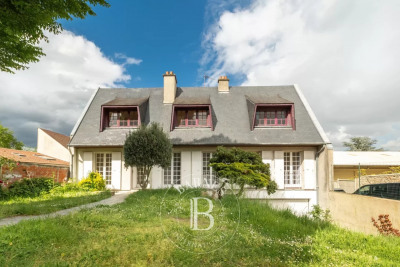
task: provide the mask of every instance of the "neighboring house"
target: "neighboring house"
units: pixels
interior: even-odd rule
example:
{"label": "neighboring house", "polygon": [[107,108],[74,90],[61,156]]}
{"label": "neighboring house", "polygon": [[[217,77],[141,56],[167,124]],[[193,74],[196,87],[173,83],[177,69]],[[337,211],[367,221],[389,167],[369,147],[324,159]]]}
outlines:
{"label": "neighboring house", "polygon": [[217,87],[177,87],[177,80],[174,73],[168,71],[164,76],[164,88],[98,89],[93,95],[71,134],[70,148],[72,156],[72,176],[82,179],[91,171],[99,171],[105,178],[108,187],[117,190],[128,190],[139,187],[138,182],[143,176],[143,172],[135,168],[124,168],[123,146],[127,134],[143,124],[158,122],[168,134],[173,144],[173,155],[170,168],[153,168],[151,175],[151,188],[161,188],[176,185],[197,186],[215,181],[215,175],[208,165],[216,146],[236,147],[260,153],[264,162],[270,164],[272,177],[278,184],[278,191],[269,197],[265,190],[247,190],[247,197],[261,199],[268,198],[278,206],[290,207],[300,213],[306,212],[316,203],[325,203],[332,172],[332,147],[305,98],[297,86],[252,86],[230,87],[227,77],[220,77]]}
{"label": "neighboring house", "polygon": [[360,164],[361,174],[364,175],[371,175],[382,174],[390,170],[389,167],[400,166],[400,152],[382,151],[334,151],[333,155],[334,173],[334,180],[336,181],[339,179],[353,179],[358,177],[358,170]]}
{"label": "neighboring house", "polygon": [[71,137],[65,135],[48,130],[40,128],[38,128],[37,145],[37,152],[59,159],[65,161],[70,162],[71,158],[70,152],[67,147]]}
{"label": "neighboring house", "polygon": [[[393,175],[382,175],[386,172],[390,171],[390,167],[395,167],[400,166],[400,152],[382,151],[334,151],[334,188],[339,188],[348,193],[352,193],[359,188],[359,184],[364,185],[371,183],[399,182],[399,178],[394,178]],[[359,180],[359,168],[361,177]]]}
{"label": "neighboring house", "polygon": [[17,166],[11,170],[4,166],[3,166],[1,171],[2,175],[0,178],[3,182],[12,182],[15,180],[23,178],[33,178],[44,177],[55,178],[59,182],[63,182],[68,178],[69,174],[69,163],[37,152],[10,149],[4,148],[0,148],[0,157],[1,157],[13,160],[17,162]]}

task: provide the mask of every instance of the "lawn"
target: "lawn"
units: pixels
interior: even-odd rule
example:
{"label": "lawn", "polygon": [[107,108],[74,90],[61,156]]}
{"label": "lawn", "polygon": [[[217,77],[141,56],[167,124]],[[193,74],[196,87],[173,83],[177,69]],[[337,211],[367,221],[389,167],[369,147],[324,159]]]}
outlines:
{"label": "lawn", "polygon": [[111,192],[107,191],[103,192],[72,191],[71,191],[67,192],[62,192],[43,194],[38,197],[29,198],[15,197],[11,199],[0,201],[0,219],[7,217],[22,215],[34,215],[45,214],[77,206],[102,200],[111,196]]}
{"label": "lawn", "polygon": [[[328,224],[311,220],[305,217],[297,217],[287,211],[277,211],[264,204],[242,199],[238,200],[231,196],[224,198],[221,203],[213,200],[215,225],[210,231],[196,231],[190,230],[192,219],[186,209],[194,207],[189,199],[194,196],[200,197],[202,193],[198,190],[189,190],[180,195],[177,191],[155,190],[138,192],[128,197],[126,202],[113,206],[103,206],[78,212],[64,217],[46,219],[35,221],[24,221],[16,225],[0,229],[0,266],[195,266],[396,266],[400,261],[400,239],[392,237],[372,236],[347,231]],[[210,220],[205,216],[200,216],[199,227],[205,228],[210,225]],[[198,211],[207,212],[206,200],[198,203]]]}

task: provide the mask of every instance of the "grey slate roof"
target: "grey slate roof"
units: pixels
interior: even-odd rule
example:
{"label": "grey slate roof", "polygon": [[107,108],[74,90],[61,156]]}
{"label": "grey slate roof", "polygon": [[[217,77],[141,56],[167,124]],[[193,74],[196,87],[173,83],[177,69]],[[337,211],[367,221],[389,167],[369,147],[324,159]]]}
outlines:
{"label": "grey slate roof", "polygon": [[[318,145],[326,143],[318,130],[294,86],[244,86],[240,87],[230,87],[230,93],[218,93],[217,87],[178,87],[176,103],[197,102],[192,104],[209,101],[212,107],[212,115],[214,130],[207,128],[191,128],[170,130],[172,105],[163,104],[163,88],[99,89],[72,137],[70,146],[123,146],[127,133],[135,129],[106,129],[100,133],[100,122],[101,106],[117,98],[138,99],[148,99],[140,108],[144,108],[148,111],[143,113],[142,123],[158,122],[169,135],[174,145]],[[251,126],[254,111],[249,106],[254,105],[251,100],[258,102],[263,101],[283,103],[294,103],[296,126],[295,131],[291,128],[256,128],[251,132]]]}

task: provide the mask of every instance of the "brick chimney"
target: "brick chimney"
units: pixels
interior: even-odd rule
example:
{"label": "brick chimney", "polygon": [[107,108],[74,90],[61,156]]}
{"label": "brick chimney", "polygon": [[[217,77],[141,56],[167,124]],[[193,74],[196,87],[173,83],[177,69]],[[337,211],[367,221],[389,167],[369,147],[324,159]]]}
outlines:
{"label": "brick chimney", "polygon": [[218,80],[218,92],[229,92],[229,78],[228,80],[227,76],[220,76]]}
{"label": "brick chimney", "polygon": [[164,96],[163,103],[166,104],[172,104],[174,101],[176,96],[177,82],[176,75],[171,71],[167,71],[164,75],[163,73],[164,83]]}

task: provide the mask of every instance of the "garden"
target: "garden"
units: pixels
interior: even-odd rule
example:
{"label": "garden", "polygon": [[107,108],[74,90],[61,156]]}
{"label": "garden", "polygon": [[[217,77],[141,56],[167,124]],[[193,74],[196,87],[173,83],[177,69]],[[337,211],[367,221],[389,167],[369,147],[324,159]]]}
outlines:
{"label": "garden", "polygon": [[16,181],[6,186],[0,186],[0,219],[8,217],[23,215],[35,215],[52,213],[52,212],[98,201],[110,197],[112,193],[105,188],[105,183],[100,174],[94,172],[89,174],[87,178],[78,183],[71,181],[63,184],[54,182],[54,178],[27,178]]}

